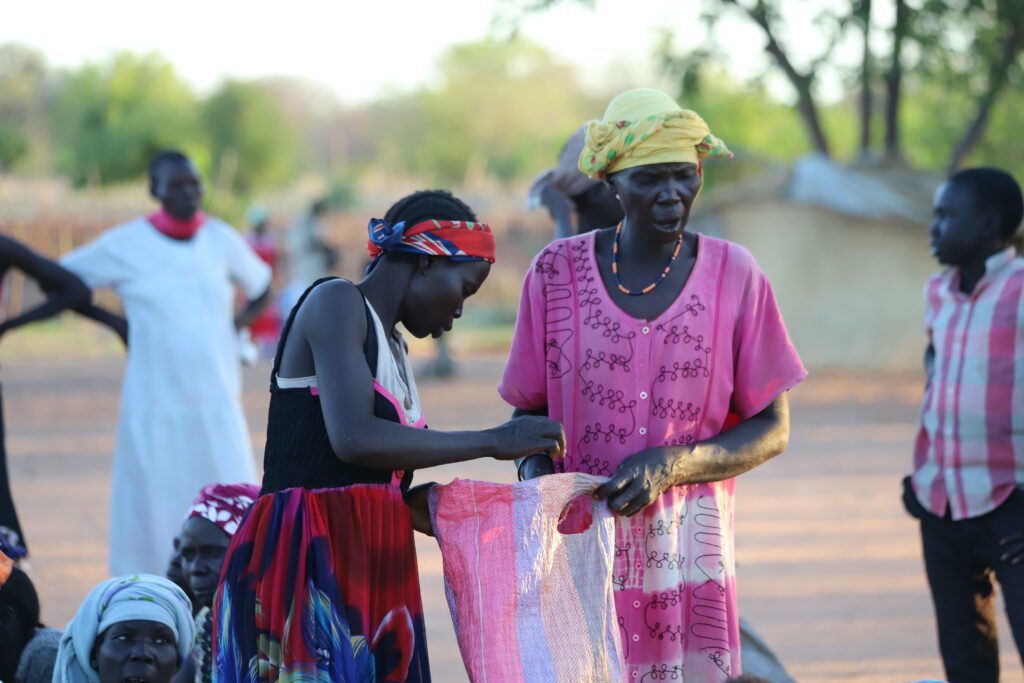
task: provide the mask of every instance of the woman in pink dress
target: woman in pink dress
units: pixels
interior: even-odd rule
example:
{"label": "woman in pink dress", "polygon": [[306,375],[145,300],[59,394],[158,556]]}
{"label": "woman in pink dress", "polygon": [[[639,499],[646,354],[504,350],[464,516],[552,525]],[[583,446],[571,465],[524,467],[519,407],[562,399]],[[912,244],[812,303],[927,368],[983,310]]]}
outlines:
{"label": "woman in pink dress", "polygon": [[608,183],[621,201],[626,216],[619,226],[554,242],[537,256],[525,282],[513,343],[499,392],[519,413],[544,414],[563,422],[567,438],[567,458],[556,463],[539,454],[518,462],[521,479],[558,471],[581,471],[610,477],[596,493],[618,514],[614,577],[617,609],[629,681],[722,681],[741,672],[733,545],[733,479],[785,450],[789,427],[787,392],[807,375],[788,336],[770,286],[749,251],[736,244],[684,230],[702,184],[702,158],[731,155],[700,118],[657,90],[642,89],[623,92],[610,103],[603,120],[589,123],[580,169]]}

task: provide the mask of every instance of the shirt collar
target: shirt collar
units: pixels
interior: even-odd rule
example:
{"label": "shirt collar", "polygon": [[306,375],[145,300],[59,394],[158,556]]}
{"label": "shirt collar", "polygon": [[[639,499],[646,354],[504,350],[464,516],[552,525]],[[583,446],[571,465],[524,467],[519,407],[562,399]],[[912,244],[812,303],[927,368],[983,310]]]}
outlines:
{"label": "shirt collar", "polygon": [[1012,263],[1017,254],[1015,247],[1012,245],[994,254],[985,261],[985,272],[970,295],[964,294],[960,288],[961,273],[959,268],[950,268],[946,272],[948,290],[954,297],[963,299],[976,297],[989,286],[994,279]]}
{"label": "shirt collar", "polygon": [[984,278],[982,279],[988,279],[1011,263],[1017,254],[1015,246],[1011,245],[1005,249],[989,257],[985,263],[986,268]]}

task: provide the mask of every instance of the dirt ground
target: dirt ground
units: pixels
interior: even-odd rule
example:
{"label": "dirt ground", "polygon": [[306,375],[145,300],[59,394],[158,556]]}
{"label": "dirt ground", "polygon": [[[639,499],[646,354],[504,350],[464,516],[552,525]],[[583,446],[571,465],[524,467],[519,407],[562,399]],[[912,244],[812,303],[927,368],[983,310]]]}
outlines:
{"label": "dirt ground", "polygon": [[[739,480],[737,512],[740,608],[800,681],[912,681],[941,678],[930,602],[924,578],[916,529],[899,504],[899,479],[909,466],[920,382],[913,376],[822,375],[812,378],[794,392],[792,442],[787,454]],[[33,551],[31,573],[41,593],[45,622],[63,626],[90,587],[105,577],[109,476],[123,363],[115,359],[63,357],[57,362],[4,362],[3,375],[7,438],[15,495]],[[486,427],[503,420],[509,413],[494,391],[502,360],[497,356],[463,361],[457,382],[422,385],[427,416],[435,429]],[[434,679],[443,683],[466,681],[444,599],[440,558],[435,542],[423,537],[418,547]],[[267,366],[247,369],[245,402],[257,454],[262,452],[267,403]],[[484,461],[427,472],[418,480],[450,481],[454,476],[512,481],[512,467]],[[1002,621],[1004,681],[1024,682],[1020,661]]]}

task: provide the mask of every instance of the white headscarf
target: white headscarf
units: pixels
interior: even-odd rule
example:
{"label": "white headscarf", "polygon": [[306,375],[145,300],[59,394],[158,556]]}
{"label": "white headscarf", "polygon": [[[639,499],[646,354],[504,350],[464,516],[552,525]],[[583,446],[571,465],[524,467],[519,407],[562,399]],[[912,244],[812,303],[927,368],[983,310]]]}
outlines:
{"label": "white headscarf", "polygon": [[194,625],[191,603],[183,591],[167,579],[155,575],[139,574],[110,579],[95,587],[87,596],[61,638],[52,681],[56,683],[100,683],[99,673],[91,666],[90,661],[96,642],[106,629],[117,623],[137,620],[154,621],[165,625],[173,631],[180,662],[190,654],[194,638]]}

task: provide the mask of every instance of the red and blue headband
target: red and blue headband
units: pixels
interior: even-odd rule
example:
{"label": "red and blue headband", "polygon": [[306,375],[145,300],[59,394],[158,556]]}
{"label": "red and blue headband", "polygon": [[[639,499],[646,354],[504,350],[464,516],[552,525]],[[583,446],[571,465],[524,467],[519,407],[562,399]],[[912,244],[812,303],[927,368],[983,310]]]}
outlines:
{"label": "red and blue headband", "polygon": [[408,227],[404,221],[393,225],[375,218],[370,220],[368,228],[369,237],[368,244],[369,256],[375,260],[385,253],[407,253],[443,257],[458,261],[484,260],[491,263],[495,263],[495,241],[488,224],[466,221],[426,220]]}

